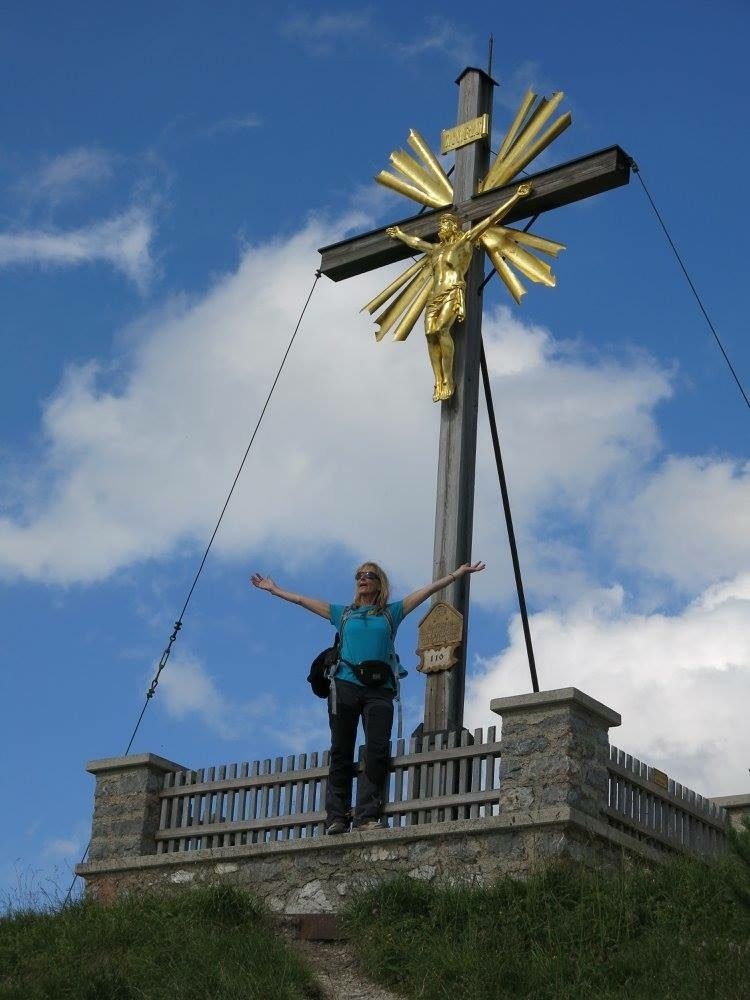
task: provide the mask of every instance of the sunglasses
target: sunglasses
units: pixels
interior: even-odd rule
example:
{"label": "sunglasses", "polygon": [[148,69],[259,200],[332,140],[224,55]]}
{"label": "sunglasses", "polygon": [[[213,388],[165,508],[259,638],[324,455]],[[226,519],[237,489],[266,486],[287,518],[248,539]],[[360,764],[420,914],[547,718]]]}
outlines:
{"label": "sunglasses", "polygon": [[366,580],[375,581],[379,580],[378,574],[371,571],[358,571],[355,575],[355,580],[357,581]]}

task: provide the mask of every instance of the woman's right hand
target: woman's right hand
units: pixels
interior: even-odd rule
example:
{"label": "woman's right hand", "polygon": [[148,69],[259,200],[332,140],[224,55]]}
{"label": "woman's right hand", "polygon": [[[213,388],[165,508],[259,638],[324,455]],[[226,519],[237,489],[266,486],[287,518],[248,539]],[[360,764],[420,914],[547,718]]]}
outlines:
{"label": "woman's right hand", "polygon": [[273,594],[277,588],[274,580],[270,577],[256,573],[251,576],[250,581],[255,587]]}

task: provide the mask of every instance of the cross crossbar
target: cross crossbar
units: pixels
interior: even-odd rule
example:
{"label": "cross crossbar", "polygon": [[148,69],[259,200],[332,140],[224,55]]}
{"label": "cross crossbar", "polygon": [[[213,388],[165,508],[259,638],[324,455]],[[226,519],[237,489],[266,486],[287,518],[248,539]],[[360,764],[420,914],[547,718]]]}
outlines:
{"label": "cross crossbar", "polygon": [[[620,146],[614,146],[523,178],[533,183],[532,194],[520,201],[503,220],[504,226],[627,184],[630,177],[630,158]],[[387,236],[385,227],[321,248],[321,273],[337,281],[410,257],[413,252],[406,245]],[[480,194],[454,207],[463,220],[471,222],[484,218],[505,201],[518,186],[519,178],[512,183]],[[436,236],[438,221],[445,209],[431,210],[397,223],[409,234],[425,239]]]}

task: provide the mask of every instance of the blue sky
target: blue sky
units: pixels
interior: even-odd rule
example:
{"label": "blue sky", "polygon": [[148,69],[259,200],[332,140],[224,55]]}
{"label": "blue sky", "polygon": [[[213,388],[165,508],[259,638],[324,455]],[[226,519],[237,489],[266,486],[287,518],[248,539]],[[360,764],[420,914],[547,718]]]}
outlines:
{"label": "blue sky", "polygon": [[[637,0],[626,7],[543,3],[502,16],[485,6],[461,15],[446,3],[352,7],[284,4],[44,5],[3,11],[0,44],[3,106],[0,146],[0,269],[3,358],[0,400],[0,579],[3,661],[0,723],[5,754],[0,886],[13,893],[24,880],[65,882],[88,837],[93,785],[84,761],[121,753],[314,275],[318,246],[413,213],[411,203],[378,189],[371,179],[414,126],[434,145],[455,119],[457,74],[468,64],[486,65],[487,35],[495,33],[495,131],[502,133],[527,85],[546,95],[563,88],[575,123],[542,158],[543,167],[618,143],[636,158],[744,382],[750,382],[741,168],[747,157],[745,49],[750,13],[740,2],[647,4]],[[623,713],[612,741],[706,795],[747,791],[750,574],[748,415],[635,179],[630,186],[547,215],[534,228],[569,247],[555,263],[557,289],[534,286],[517,309],[496,280],[487,287],[484,327],[543,689],[577,685]],[[325,707],[309,695],[304,679],[311,657],[330,640],[326,623],[249,588],[250,571],[270,573],[287,588],[345,602],[362,557],[383,562],[399,595],[430,579],[438,416],[420,330],[403,345],[373,342],[371,321],[358,311],[387,280],[384,272],[336,284],[322,278],[135,746],[195,767],[321,749],[326,743]],[[474,554],[489,566],[473,587],[467,722],[490,725],[489,699],[530,689],[484,409],[481,410]],[[407,731],[421,715],[423,680],[414,670],[416,614],[399,631]]]}

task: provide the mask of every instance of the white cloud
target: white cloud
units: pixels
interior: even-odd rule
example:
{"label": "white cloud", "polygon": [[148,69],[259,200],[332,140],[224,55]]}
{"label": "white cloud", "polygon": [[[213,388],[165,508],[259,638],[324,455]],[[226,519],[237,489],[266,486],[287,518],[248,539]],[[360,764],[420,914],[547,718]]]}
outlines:
{"label": "white cloud", "polygon": [[[27,842],[25,852],[31,852],[33,842],[36,861],[33,865],[22,864],[20,859],[0,866],[0,906],[17,911],[30,910],[58,910],[63,903],[70,887],[74,866],[82,859],[91,832],[90,818],[75,823],[72,830],[61,833],[56,817],[48,818],[49,837],[38,837],[45,824],[36,819],[24,833]],[[81,891],[80,885],[74,888],[72,899],[77,898]]]}
{"label": "white cloud", "polygon": [[475,51],[473,39],[453,22],[443,17],[431,16],[426,19],[424,31],[416,38],[408,43],[399,43],[394,46],[396,52],[404,59],[415,59],[429,53],[435,53],[448,56],[457,64],[464,66],[472,63]]}
{"label": "white cloud", "polygon": [[[485,325],[486,352],[506,474],[527,587],[539,597],[561,599],[595,583],[593,554],[594,528],[603,510],[616,503],[633,476],[638,476],[659,448],[659,438],[653,415],[654,406],[671,394],[669,377],[646,357],[634,356],[627,362],[586,362],[576,345],[555,341],[547,330],[520,322],[508,308],[502,307]],[[507,552],[507,537],[489,436],[480,420],[474,551],[478,554]],[[512,579],[507,567],[500,580],[493,566],[472,589],[478,597],[511,593]],[[570,540],[572,530],[582,537]]]}
{"label": "white cloud", "polygon": [[[624,725],[610,731],[610,741],[704,795],[738,794],[746,788],[750,754],[750,730],[746,720],[750,678],[750,573],[710,589],[675,614],[635,614],[627,609],[622,587],[593,591],[562,612],[547,611],[533,616],[530,622],[541,689],[576,686],[621,713]],[[531,689],[520,619],[512,620],[508,647],[483,665],[468,685],[467,724],[475,727],[499,722],[487,709],[491,698]]]}
{"label": "white cloud", "polygon": [[71,838],[66,839],[62,838],[53,838],[45,843],[43,847],[42,853],[44,857],[49,858],[60,859],[69,858],[78,853],[80,845],[78,840]]}
{"label": "white cloud", "polygon": [[199,137],[205,139],[223,132],[235,132],[258,128],[262,125],[262,121],[259,115],[252,113],[246,113],[244,114],[230,115],[223,118],[199,133]]}
{"label": "white cloud", "polygon": [[[332,229],[315,220],[294,238],[248,249],[235,272],[222,279],[201,301],[161,309],[140,323],[137,343],[119,393],[111,392],[95,363],[72,368],[43,414],[46,443],[37,503],[21,502],[23,516],[0,518],[0,564],[7,573],[56,582],[93,581],[140,560],[168,555],[179,545],[202,543],[210,531],[306,295],[317,258],[315,248],[333,241],[351,219]],[[271,543],[295,563],[332,545],[345,546],[357,557],[375,546],[398,579],[413,583],[414,567],[430,563],[437,440],[436,415],[423,337],[417,329],[406,344],[374,343],[372,321],[358,310],[388,278],[382,273],[335,284],[321,279],[216,544],[217,550],[239,557]],[[503,308],[486,320],[485,337],[520,532],[530,533],[539,514],[555,507],[580,518],[589,514],[593,498],[611,482],[635,469],[655,449],[656,433],[650,409],[669,392],[666,376],[636,358],[631,366],[577,362],[572,348],[555,344],[548,331],[524,325]],[[494,467],[488,445],[480,450],[476,552],[505,551]],[[376,469],[380,489],[366,488]],[[487,573],[486,595],[498,584]]]}
{"label": "white cloud", "polygon": [[[297,238],[248,251],[236,273],[223,280],[200,303],[157,314],[150,332],[143,327],[125,390],[117,396],[100,387],[96,365],[72,369],[45,413],[48,470],[53,470],[54,489],[18,522],[0,521],[0,550],[5,567],[35,578],[62,581],[103,579],[117,566],[168,553],[183,540],[204,539],[213,523],[305,297],[316,262],[315,247],[331,241],[335,233],[314,222]],[[342,463],[351,463],[355,482],[367,482],[374,461],[389,481],[411,465],[412,439],[433,441],[428,425],[432,412],[429,397],[414,392],[411,383],[425,385],[425,362],[418,345],[373,345],[369,322],[357,312],[383,277],[366,284],[350,282],[335,286],[322,279],[217,544],[244,553],[270,538],[285,538],[290,553],[325,546],[333,540],[366,547],[375,523],[385,527],[392,514],[372,491],[351,510],[351,484],[332,497]],[[433,458],[428,453],[421,459],[423,491],[431,492]],[[367,368],[369,390],[365,397],[356,374]],[[391,400],[378,408],[373,417],[373,400]],[[308,512],[303,524],[298,514],[302,504]]]}
{"label": "white cloud", "polygon": [[95,148],[79,147],[49,160],[39,171],[23,181],[21,190],[29,197],[47,200],[54,205],[77,198],[87,190],[98,185],[111,178],[113,171],[113,157],[105,151]]}
{"label": "white cloud", "polygon": [[651,358],[634,356],[627,363],[605,360],[589,364],[574,345],[554,341],[547,330],[520,322],[507,307],[501,307],[487,327],[487,359],[506,461],[513,476],[517,507],[539,511],[550,505],[567,507],[573,512],[586,513],[597,494],[612,479],[627,476],[651,456],[658,448],[658,434],[653,415],[654,406],[671,394],[668,374],[655,367]]}
{"label": "white cloud", "polygon": [[282,33],[286,36],[300,42],[309,53],[318,56],[331,54],[341,45],[361,37],[372,28],[372,16],[370,10],[361,10],[356,12],[322,12],[314,14],[298,11],[291,15],[281,26]]}
{"label": "white cloud", "polygon": [[72,865],[80,860],[85,849],[90,831],[86,823],[78,823],[73,832],[66,836],[55,836],[44,841],[41,848],[41,857],[48,861],[65,861]]}
{"label": "white cloud", "polygon": [[200,712],[211,721],[220,716],[225,703],[215,686],[212,678],[204,672],[202,665],[197,661],[184,655],[180,658],[174,656],[160,678],[160,687],[164,702],[169,714],[176,718],[181,719],[193,712]]}
{"label": "white cloud", "polygon": [[32,265],[68,267],[105,261],[142,288],[147,284],[153,269],[150,246],[153,235],[153,223],[144,209],[134,207],[115,217],[77,229],[59,232],[51,230],[34,230],[0,233],[0,267]]}
{"label": "white cloud", "polygon": [[505,108],[515,113],[527,91],[531,89],[535,94],[548,95],[560,87],[551,86],[537,62],[527,60],[519,64],[507,77],[500,68],[499,86],[495,92],[497,96],[498,103]]}
{"label": "white cloud", "polygon": [[329,739],[324,703],[318,704],[307,699],[303,705],[286,701],[282,707],[269,695],[262,692],[262,684],[252,700],[244,703],[225,697],[221,690],[221,681],[208,674],[202,662],[190,655],[184,653],[170,658],[161,676],[159,685],[160,701],[168,715],[179,720],[192,716],[199,718],[204,725],[225,740],[240,740],[263,733],[276,746],[294,753],[305,752],[315,745],[326,746]]}
{"label": "white cloud", "polygon": [[276,708],[269,695],[261,695],[251,703],[242,704],[225,698],[221,693],[213,677],[206,672],[202,663],[188,654],[183,654],[171,657],[160,678],[159,686],[163,705],[171,717],[181,720],[191,715],[197,715],[214,732],[226,739],[242,738],[258,727],[259,721]]}
{"label": "white cloud", "polygon": [[640,488],[604,514],[603,537],[615,547],[622,562],[630,567],[669,579],[689,594],[722,577],[734,575],[750,565],[750,463],[697,457],[671,456],[648,477],[638,482]]}
{"label": "white cloud", "polygon": [[475,50],[473,38],[453,21],[439,16],[425,17],[423,29],[417,37],[407,42],[395,41],[381,30],[370,8],[356,11],[323,11],[314,15],[298,9],[281,26],[282,34],[302,45],[309,54],[316,56],[330,55],[355,40],[377,45],[389,56],[400,62],[407,60],[415,61],[428,54],[444,55],[462,67],[473,62]]}

